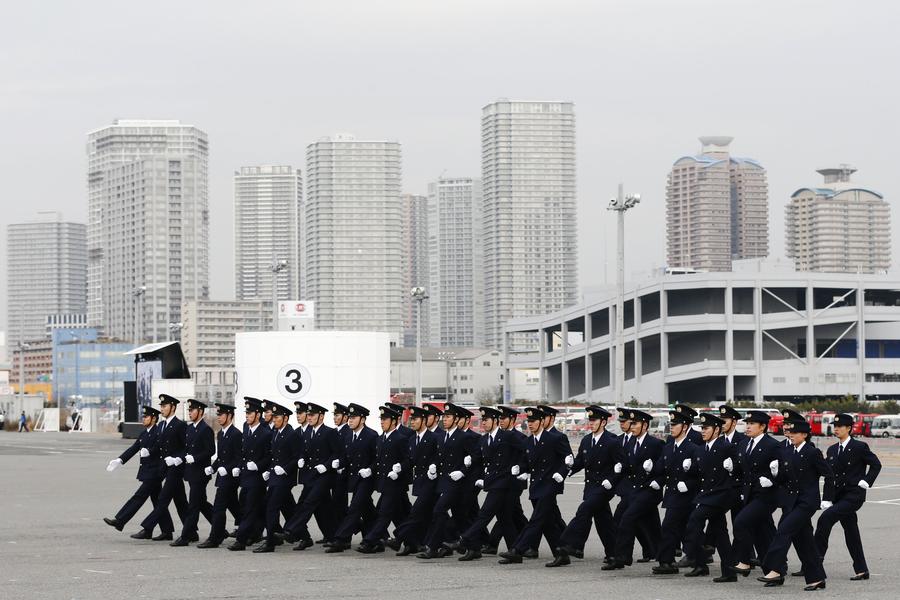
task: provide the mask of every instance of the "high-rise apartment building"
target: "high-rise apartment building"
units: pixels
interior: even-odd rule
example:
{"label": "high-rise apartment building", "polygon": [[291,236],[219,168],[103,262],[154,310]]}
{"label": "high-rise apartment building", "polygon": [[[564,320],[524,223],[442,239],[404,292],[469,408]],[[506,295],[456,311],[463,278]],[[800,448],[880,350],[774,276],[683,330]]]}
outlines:
{"label": "high-rise apartment building", "polygon": [[890,206],[879,193],[853,184],[849,178],[857,170],[847,164],[839,167],[817,170],[824,178],[824,186],[802,188],[793,193],[786,208],[785,231],[786,250],[789,258],[793,259],[798,271],[869,273],[884,273],[891,267],[891,250]]}
{"label": "high-rise apartment building", "polygon": [[234,175],[235,291],[237,300],[271,299],[274,274],[272,268],[274,260],[287,260],[287,268],[277,274],[277,299],[300,300],[299,284],[300,274],[300,236],[302,201],[302,183],[300,170],[289,166],[264,166],[241,167]]}
{"label": "high-rise apartment building", "polygon": [[[426,288],[427,293],[431,293],[428,268],[428,241],[427,196],[403,194],[401,198],[402,205],[403,283],[403,346],[410,347],[415,346],[417,329],[416,316],[417,307],[416,302],[409,292],[414,287],[420,286]],[[421,319],[422,345],[428,340],[429,322],[428,300],[423,306]]]}
{"label": "high-rise apartment building", "polygon": [[484,345],[484,297],[483,198],[481,180],[477,178],[441,178],[428,185],[428,227],[429,299],[427,304],[429,315],[429,331],[428,346],[433,347],[480,347]]}
{"label": "high-rise apartment building", "polygon": [[307,149],[307,192],[304,207],[305,223],[302,244],[302,297],[316,302],[316,324],[319,329],[336,330],[383,331],[390,333],[394,344],[400,344],[403,326],[402,298],[410,291],[403,289],[402,262],[403,258],[401,183],[401,146],[398,142],[357,140],[350,135],[340,135],[310,144]]}
{"label": "high-rise apartment building", "polygon": [[83,315],[86,309],[87,248],[85,223],[64,222],[59,214],[52,218],[36,220],[32,222],[11,224],[7,228],[7,268],[8,346],[14,349],[18,343],[47,338],[47,319],[52,316],[69,315]]}
{"label": "high-rise apartment building", "polygon": [[113,124],[88,133],[88,320],[90,325],[100,327],[106,336],[142,342],[169,339],[169,323],[179,321],[182,301],[208,298],[209,272],[208,142],[206,132],[174,120],[115,120]]}
{"label": "high-rise apartment building", "polygon": [[754,159],[732,157],[728,147],[734,138],[723,136],[700,137],[702,147],[699,155],[683,157],[676,161],[668,176],[667,191],[667,259],[669,267],[679,267],[710,271],[731,271],[731,260],[768,256],[768,192],[766,170]]}
{"label": "high-rise apartment building", "polygon": [[192,370],[203,369],[234,369],[235,333],[271,330],[273,314],[271,300],[253,300],[238,301],[194,300],[183,303],[181,318],[183,326],[181,333],[181,345],[186,361]]}
{"label": "high-rise apartment building", "polygon": [[499,350],[503,343],[503,326],[511,318],[552,312],[573,304],[577,301],[577,255],[575,133],[574,105],[569,102],[548,102],[499,100],[484,107],[482,113],[482,172],[484,203],[485,320],[486,346]]}

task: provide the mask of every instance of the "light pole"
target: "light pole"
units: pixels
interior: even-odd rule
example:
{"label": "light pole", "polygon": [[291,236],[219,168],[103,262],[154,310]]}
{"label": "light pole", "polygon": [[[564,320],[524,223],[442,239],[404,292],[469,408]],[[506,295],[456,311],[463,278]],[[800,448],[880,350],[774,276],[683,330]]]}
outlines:
{"label": "light pole", "polygon": [[622,406],[624,394],[625,363],[624,346],[624,217],[627,210],[637,205],[640,201],[640,194],[634,194],[624,196],[623,185],[619,184],[617,197],[610,200],[608,209],[617,212],[617,283],[616,322],[615,387],[616,406]]}
{"label": "light pole", "polygon": [[278,273],[284,270],[288,267],[288,261],[286,260],[273,259],[270,269],[273,273],[272,280],[272,295],[273,313],[272,331],[278,331],[278,319],[279,315],[278,306],[278,293],[277,289],[278,277]]}
{"label": "light pole", "polygon": [[180,333],[184,326],[183,322],[175,322],[167,324],[173,339],[180,340]]}
{"label": "light pole", "polygon": [[135,289],[134,289],[132,293],[135,299],[135,345],[140,347],[143,337],[143,297],[146,292],[146,286],[141,286]]}
{"label": "light pole", "polygon": [[450,395],[449,393],[451,377],[451,362],[455,357],[455,352],[449,351],[443,351],[438,353],[438,358],[446,362],[446,371],[445,394],[445,402],[450,402]]}
{"label": "light pole", "polygon": [[421,344],[421,320],[422,304],[428,297],[425,287],[418,286],[411,289],[410,293],[412,297],[417,304],[416,319],[416,385],[415,406],[422,406],[422,367]]}
{"label": "light pole", "polygon": [[[74,384],[75,388],[75,396],[80,395],[80,366],[79,362],[80,348],[80,337],[69,331],[62,331],[71,337],[71,343],[74,342],[75,346],[75,358],[74,362],[75,374],[75,380]],[[58,408],[61,415],[63,407],[62,396],[60,392],[58,400]]]}
{"label": "light pole", "polygon": [[20,341],[18,342],[19,354],[19,388],[20,404],[24,410],[24,397],[25,379],[24,372],[25,350],[31,347],[27,343]]}

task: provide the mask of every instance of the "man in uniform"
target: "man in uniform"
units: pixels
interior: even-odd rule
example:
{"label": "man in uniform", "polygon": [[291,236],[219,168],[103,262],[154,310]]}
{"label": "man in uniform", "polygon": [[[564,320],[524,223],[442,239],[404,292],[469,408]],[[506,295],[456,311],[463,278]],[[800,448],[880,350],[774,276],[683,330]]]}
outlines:
{"label": "man in uniform", "polygon": [[371,412],[360,404],[350,403],[347,407],[348,423],[346,428],[350,433],[350,440],[346,447],[343,469],[347,475],[347,488],[352,496],[347,512],[337,528],[333,540],[327,546],[325,553],[339,553],[350,548],[353,535],[362,530],[367,524],[371,523],[374,516],[374,506],[372,500],[375,485],[376,453],[376,445],[378,437],[374,430],[366,426],[366,419]]}
{"label": "man in uniform", "polygon": [[560,545],[557,549],[555,560],[545,565],[549,567],[558,567],[570,564],[570,555],[583,558],[583,551],[593,523],[598,523],[597,530],[607,558],[614,556],[615,533],[612,528],[612,515],[609,503],[613,495],[613,484],[618,478],[613,471],[614,465],[622,460],[622,452],[615,435],[605,429],[611,414],[600,406],[593,405],[587,407],[586,411],[589,422],[590,432],[582,438],[569,475],[585,470],[583,498],[574,516],[560,536]]}
{"label": "man in uniform", "polygon": [[[187,515],[187,500],[184,487],[184,462],[183,455],[185,440],[185,423],[174,415],[180,400],[167,394],[161,394],[159,398],[162,419],[158,421],[160,454],[165,464],[164,471],[164,479],[158,501],[154,509],[141,523],[142,530],[130,537],[137,539],[147,539],[155,526],[166,521],[169,503],[174,502],[180,518],[183,524]],[[171,541],[173,536],[173,531],[164,531],[152,539],[156,541]]]}
{"label": "man in uniform", "polygon": [[213,501],[211,527],[209,537],[196,548],[217,548],[226,537],[226,512],[230,510],[239,524],[240,506],[238,499],[238,487],[241,469],[242,440],[243,435],[233,424],[235,406],[216,402],[217,412],[217,421],[221,428],[217,435],[217,444],[216,459],[209,468],[208,474],[216,473],[216,493]]}
{"label": "man in uniform", "polygon": [[398,419],[398,424],[396,429],[398,434],[405,439],[409,439],[413,434],[412,430],[403,423],[403,416],[407,409],[407,407],[403,405],[389,402],[385,402],[384,405],[400,415]]}
{"label": "man in uniform", "polygon": [[440,423],[443,414],[441,409],[439,409],[436,405],[427,403],[422,406],[426,410],[425,423],[425,427],[429,431],[437,436],[442,433]]}
{"label": "man in uniform", "polygon": [[266,539],[252,551],[256,553],[273,553],[275,546],[283,542],[274,534],[282,530],[279,518],[287,506],[293,508],[294,504],[292,489],[296,482],[296,462],[299,457],[299,438],[293,434],[293,429],[289,422],[291,411],[286,407],[270,402],[269,406],[273,412],[269,468],[263,472],[262,476],[267,485],[265,514],[266,528]]}
{"label": "man in uniform", "polygon": [[212,457],[215,453],[215,443],[213,430],[205,423],[204,414],[207,404],[190,398],[188,402],[190,423],[185,427],[185,447],[181,456],[185,462],[184,479],[189,485],[188,509],[183,523],[181,535],[169,545],[175,547],[187,546],[192,541],[199,541],[198,532],[198,522],[201,514],[211,523],[212,517],[212,507],[208,501],[206,491],[210,476],[206,471],[211,464]]}
{"label": "man in uniform", "polygon": [[[695,409],[685,404],[676,404],[673,411],[682,415],[682,416],[690,419],[692,424],[696,420],[698,413]],[[687,436],[687,440],[699,448],[704,443],[700,432],[691,426],[688,430]]]}
{"label": "man in uniform", "polygon": [[[136,477],[141,483],[138,489],[116,514],[114,518],[103,518],[105,523],[121,532],[124,527],[149,498],[153,507],[157,505],[164,475],[164,465],[159,446],[159,430],[156,424],[161,411],[149,406],[143,406],[143,430],[136,441],[117,458],[110,461],[106,471],[113,471],[125,463],[136,454],[140,455],[138,472]],[[174,528],[168,509],[161,514],[159,523],[162,531],[173,532]]]}
{"label": "man in uniform", "polygon": [[689,518],[684,548],[688,558],[694,562],[694,568],[684,576],[689,577],[708,576],[709,572],[703,547],[704,529],[707,523],[721,560],[722,575],[713,579],[714,583],[736,581],[731,543],[728,534],[726,513],[734,504],[738,492],[740,468],[737,449],[720,435],[723,420],[713,413],[701,413],[700,421],[704,444],[697,452],[690,466],[698,475],[700,488],[695,500],[696,505]]}
{"label": "man in uniform", "polygon": [[558,496],[563,493],[565,476],[569,473],[565,458],[571,455],[571,449],[566,436],[546,433],[543,428],[545,414],[540,407],[528,407],[526,411],[526,416],[532,436],[525,444],[526,450],[526,462],[522,465],[514,465],[511,469],[511,474],[518,477],[530,475],[529,497],[533,507],[531,517],[511,549],[500,554],[499,564],[514,564],[521,563],[525,552],[538,546],[541,536],[545,537],[554,553],[559,546],[559,539],[564,527],[560,528],[558,523],[562,520],[558,505]]}
{"label": "man in uniform", "polygon": [[272,431],[266,424],[261,424],[262,402],[256,398],[245,397],[246,424],[243,431],[239,499],[242,511],[240,525],[235,533],[235,541],[227,549],[231,551],[244,551],[248,544],[260,537],[265,521],[265,482],[261,474],[268,469],[271,462],[271,445]]}
{"label": "man in uniform", "polygon": [[429,418],[437,409],[431,404],[423,407],[410,407],[409,426],[415,434],[408,441],[408,454],[410,458],[412,494],[416,499],[405,521],[396,529],[394,537],[384,543],[397,552],[397,556],[407,556],[420,551],[437,498],[437,464],[439,463],[438,434],[429,430],[427,426]]}
{"label": "man in uniform", "polygon": [[858,527],[856,514],[865,502],[867,490],[874,485],[882,464],[866,443],[851,437],[853,417],[842,412],[834,417],[834,434],[839,441],[826,450],[826,460],[834,473],[834,479],[825,479],[824,496],[820,506],[823,510],[818,519],[815,534],[816,547],[823,558],[827,552],[829,539],[832,528],[838,522],[842,524],[846,545],[853,562],[854,576],[850,579],[856,581],[869,579],[869,573]]}
{"label": "man in uniform", "polygon": [[273,417],[274,415],[274,408],[276,405],[267,400],[263,399],[262,402],[263,414],[262,418],[264,424],[268,426],[270,429],[274,429]]}
{"label": "man in uniform", "polygon": [[[508,489],[506,502],[510,508],[513,526],[516,533],[512,538],[506,538],[507,549],[511,549],[516,539],[529,520],[524,515],[521,500],[522,493],[528,486],[527,482],[516,478]],[[516,439],[519,455],[514,462],[521,465],[525,462],[526,443],[528,438],[516,425],[519,412],[511,407],[502,405],[497,407],[501,412],[499,424],[501,428],[512,433]],[[481,550],[482,554],[496,554],[504,533],[496,522],[490,532],[489,541]],[[525,558],[538,557],[537,548],[527,550],[525,554]]]}
{"label": "man in uniform", "polygon": [[[658,514],[654,522],[652,518],[646,523],[640,523],[636,532],[636,538],[642,549],[642,558],[636,562],[650,562],[655,557],[656,551],[655,545],[651,540],[649,532],[659,528]],[[618,416],[618,422],[622,433],[617,437],[617,443],[625,457],[630,453],[634,439],[631,433],[633,422],[629,417],[631,409],[620,407],[616,409]],[[626,477],[619,477],[618,482],[614,484],[615,495],[619,496],[619,501],[613,514],[613,529],[617,530],[622,516],[627,508],[630,500],[630,495],[633,490]],[[603,562],[608,564],[612,562],[612,556]],[[622,466],[620,465],[616,476],[621,473]]]}
{"label": "man in uniform", "polygon": [[662,505],[666,510],[661,529],[661,538],[657,553],[658,566],[652,569],[653,575],[678,574],[679,569],[675,563],[675,552],[684,537],[688,520],[694,507],[694,500],[699,486],[696,472],[691,469],[698,447],[690,441],[693,419],[690,412],[674,410],[670,412],[670,421],[671,437],[667,440],[663,453],[665,492]]}
{"label": "man in uniform", "polygon": [[350,473],[345,469],[347,449],[352,438],[352,431],[347,425],[349,418],[348,407],[340,403],[333,403],[333,420],[335,428],[341,441],[342,452],[340,458],[342,465],[336,473],[332,495],[332,505],[334,516],[334,521],[336,525],[342,522],[347,513],[348,505],[348,480]]}

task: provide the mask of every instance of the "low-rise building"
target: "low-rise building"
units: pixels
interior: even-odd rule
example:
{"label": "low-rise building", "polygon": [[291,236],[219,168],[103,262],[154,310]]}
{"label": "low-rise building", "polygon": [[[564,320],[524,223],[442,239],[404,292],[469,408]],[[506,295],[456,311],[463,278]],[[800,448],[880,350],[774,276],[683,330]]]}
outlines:
{"label": "low-rise building", "polygon": [[[499,351],[480,348],[446,347],[444,348],[422,348],[422,399],[448,400],[455,403],[472,404],[484,404],[499,403],[503,395],[504,382],[503,357]],[[408,348],[391,348],[391,394],[416,394],[416,348]]]}

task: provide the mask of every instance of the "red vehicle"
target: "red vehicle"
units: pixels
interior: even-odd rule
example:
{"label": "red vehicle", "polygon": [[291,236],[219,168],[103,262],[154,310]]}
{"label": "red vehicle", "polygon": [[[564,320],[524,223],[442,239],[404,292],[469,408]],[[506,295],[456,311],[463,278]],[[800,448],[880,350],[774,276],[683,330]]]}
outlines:
{"label": "red vehicle", "polygon": [[810,434],[814,436],[820,436],[824,435],[823,424],[823,414],[815,412],[811,412],[806,415],[806,419],[810,424]]}
{"label": "red vehicle", "polygon": [[851,434],[855,436],[860,436],[871,437],[871,431],[872,423],[877,414],[865,413],[851,413],[854,418],[854,422]]}

